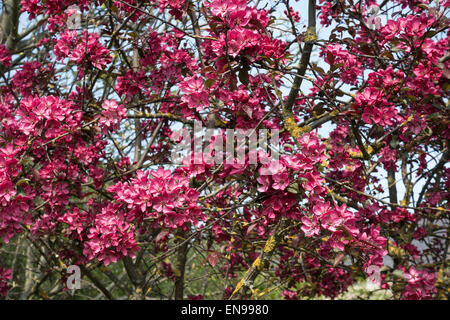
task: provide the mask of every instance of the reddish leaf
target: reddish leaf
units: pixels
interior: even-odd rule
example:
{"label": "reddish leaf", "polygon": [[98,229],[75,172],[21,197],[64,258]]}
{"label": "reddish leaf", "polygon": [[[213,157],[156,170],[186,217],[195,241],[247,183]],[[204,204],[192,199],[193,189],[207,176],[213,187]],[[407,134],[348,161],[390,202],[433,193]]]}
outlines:
{"label": "reddish leaf", "polygon": [[215,267],[215,266],[218,262],[219,259],[221,255],[219,252],[215,252],[215,251],[209,254],[208,258],[207,258],[209,263],[214,267]]}

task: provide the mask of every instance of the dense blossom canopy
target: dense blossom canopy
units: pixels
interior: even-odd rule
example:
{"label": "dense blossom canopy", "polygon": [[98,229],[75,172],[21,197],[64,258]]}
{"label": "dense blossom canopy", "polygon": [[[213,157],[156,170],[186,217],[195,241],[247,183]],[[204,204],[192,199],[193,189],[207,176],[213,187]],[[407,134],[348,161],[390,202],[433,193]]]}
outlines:
{"label": "dense blossom canopy", "polygon": [[[449,102],[450,57],[449,24],[450,1],[302,0],[298,1],[192,0],[156,1],[2,0],[0,47],[0,243],[0,296],[42,298],[66,294],[66,266],[81,265],[84,277],[107,298],[277,298],[337,297],[362,278],[373,277],[373,270],[378,270],[379,286],[396,299],[439,299],[448,294],[448,245],[450,170],[448,165],[450,133]],[[259,163],[250,162],[248,151],[242,163],[217,163],[186,157],[181,164],[171,163],[175,132],[182,127],[192,133],[195,120],[215,131],[209,142],[227,142],[227,129],[279,130],[279,159],[274,159],[274,150],[258,152]]]}

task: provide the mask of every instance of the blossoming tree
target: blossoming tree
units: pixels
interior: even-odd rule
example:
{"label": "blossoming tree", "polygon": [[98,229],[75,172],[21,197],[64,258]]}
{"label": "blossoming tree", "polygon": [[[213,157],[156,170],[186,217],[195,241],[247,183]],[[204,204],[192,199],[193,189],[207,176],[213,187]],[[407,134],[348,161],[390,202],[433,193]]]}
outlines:
{"label": "blossoming tree", "polygon": [[[199,299],[311,298],[321,296],[336,298],[361,278],[372,278],[395,299],[442,299],[448,291],[449,164],[449,13],[450,1],[386,0],[303,0],[257,1],[235,0],[94,0],[3,0],[0,25],[0,295],[9,299],[67,298],[71,296],[114,299]],[[171,155],[179,140],[172,138],[178,129],[192,130],[195,121],[215,130],[205,144],[233,139],[225,134],[231,129],[279,131],[279,150],[258,151],[258,163],[251,163],[249,146],[242,162],[217,163],[187,156],[181,164],[174,164]],[[79,265],[83,279],[80,291],[67,290],[68,267]]]}

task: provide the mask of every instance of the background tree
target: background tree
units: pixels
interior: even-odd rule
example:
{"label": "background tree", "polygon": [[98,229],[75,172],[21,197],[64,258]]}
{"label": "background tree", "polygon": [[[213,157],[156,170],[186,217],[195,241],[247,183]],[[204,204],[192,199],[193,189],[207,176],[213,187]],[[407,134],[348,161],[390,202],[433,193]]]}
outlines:
{"label": "background tree", "polygon": [[[449,1],[397,0],[393,1],[345,0],[326,1],[164,0],[138,1],[2,0],[0,44],[0,295],[8,299],[102,298],[111,299],[212,299],[337,297],[362,278],[379,278],[380,290],[387,290],[393,299],[444,299],[448,293],[449,161]],[[201,157],[200,163],[188,157],[180,166],[170,158],[177,145],[173,134],[183,128],[192,133],[195,120],[216,131],[211,141],[227,141],[226,129],[280,130],[279,162],[273,158],[275,150],[258,152],[259,164],[251,164],[248,151],[244,163],[213,163]],[[71,293],[66,287],[68,265],[79,265],[83,274],[82,289]]]}

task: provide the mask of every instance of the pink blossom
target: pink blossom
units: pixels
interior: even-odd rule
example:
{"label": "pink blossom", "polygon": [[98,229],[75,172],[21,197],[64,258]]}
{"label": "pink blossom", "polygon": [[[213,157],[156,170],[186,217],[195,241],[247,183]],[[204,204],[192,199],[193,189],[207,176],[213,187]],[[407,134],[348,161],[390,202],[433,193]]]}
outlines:
{"label": "pink blossom", "polygon": [[412,266],[408,271],[404,273],[404,277],[407,282],[404,289],[403,294],[404,299],[411,300],[415,300],[430,299],[433,294],[437,292],[436,285],[435,287],[436,279],[436,275],[433,273],[426,270],[419,270]]}
{"label": "pink blossom", "polygon": [[11,56],[9,51],[5,46],[4,44],[0,44],[0,62],[3,66],[7,68],[10,66],[11,62]]}
{"label": "pink blossom", "polygon": [[212,14],[217,16],[224,17],[227,13],[234,12],[240,10],[242,10],[246,8],[247,1],[245,0],[238,0],[234,1],[230,0],[213,0],[209,3],[205,3],[205,6],[209,7],[211,10]]}
{"label": "pink blossom", "polygon": [[319,203],[315,204],[312,210],[313,214],[319,218],[322,216],[327,214],[330,208],[330,206],[329,202],[317,202]]}
{"label": "pink blossom", "polygon": [[208,104],[208,95],[201,78],[191,77],[186,77],[179,85],[180,89],[187,94],[182,96],[181,101],[186,103],[189,108],[198,110],[199,111],[205,108]]}
{"label": "pink blossom", "polygon": [[286,172],[278,173],[273,175],[272,178],[274,182],[272,185],[272,188],[276,190],[285,190],[289,184],[289,176],[288,172],[284,171]]}
{"label": "pink blossom", "polygon": [[98,123],[102,126],[104,133],[108,130],[118,130],[120,121],[126,117],[126,109],[122,105],[118,105],[114,100],[105,100],[102,105],[102,109],[101,116]]}
{"label": "pink blossom", "polygon": [[261,176],[268,175],[274,175],[280,173],[281,173],[285,170],[285,166],[280,162],[282,161],[274,160],[273,159],[268,163],[263,165],[259,170],[259,172]]}
{"label": "pink blossom", "polygon": [[5,269],[2,267],[0,267],[0,296],[6,296],[7,293],[10,287],[8,283],[11,279],[12,278],[11,271],[10,269]]}
{"label": "pink blossom", "polygon": [[319,224],[317,217],[316,218],[315,216],[311,219],[307,217],[302,217],[301,220],[302,224],[301,229],[305,234],[307,237],[311,237],[315,235],[318,235],[320,231]]}

